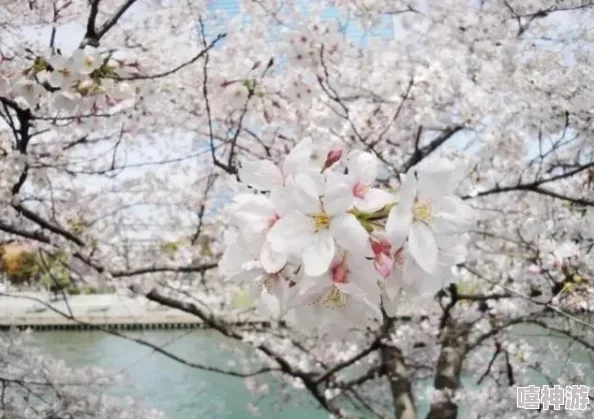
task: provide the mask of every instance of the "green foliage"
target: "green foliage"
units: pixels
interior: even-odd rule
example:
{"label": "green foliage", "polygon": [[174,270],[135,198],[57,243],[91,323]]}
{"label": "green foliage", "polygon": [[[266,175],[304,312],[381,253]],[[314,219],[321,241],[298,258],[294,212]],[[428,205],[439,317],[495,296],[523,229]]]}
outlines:
{"label": "green foliage", "polygon": [[73,233],[75,235],[81,235],[85,231],[88,226],[88,225],[84,219],[80,218],[72,218],[67,220],[67,223],[69,231]]}
{"label": "green foliage", "polygon": [[32,67],[31,68],[32,74],[35,75],[43,71],[48,69],[49,65],[48,61],[45,58],[41,57],[37,57],[34,62]]}
{"label": "green foliage", "polygon": [[37,256],[34,252],[23,251],[10,253],[2,253],[2,260],[0,270],[5,273],[10,283],[17,286],[26,283],[36,276],[39,270]]}
{"label": "green foliage", "polygon": [[244,80],[243,79],[242,84],[247,89],[249,93],[257,97],[261,98],[265,97],[265,93],[260,87],[256,80]]}
{"label": "green foliage", "polygon": [[52,255],[44,256],[41,266],[41,270],[40,283],[47,287],[53,287],[57,286],[63,289],[71,285],[71,281],[70,272],[66,263],[68,257],[66,253],[62,252],[58,252]]}
{"label": "green foliage", "polygon": [[81,292],[83,295],[87,295],[98,294],[99,292],[98,288],[88,285],[84,285],[79,288]]}
{"label": "green foliage", "polygon": [[46,287],[54,287],[67,288],[71,283],[70,271],[67,264],[68,258],[66,252],[59,252],[52,254],[42,254],[35,252],[29,251],[23,248],[18,248],[13,250],[0,248],[0,272],[4,273],[11,284],[18,286],[30,282],[39,283]]}
{"label": "green foliage", "polygon": [[89,295],[98,294],[99,292],[98,288],[88,285],[83,285],[79,287],[71,286],[66,289],[66,292],[70,295]]}
{"label": "green foliage", "polygon": [[472,295],[476,294],[479,288],[479,286],[478,282],[474,281],[463,281],[456,284],[456,289],[459,294],[466,295]]}
{"label": "green foliage", "polygon": [[179,241],[175,241],[171,242],[166,242],[160,245],[162,251],[169,256],[174,256],[179,250],[181,246],[181,242]]}

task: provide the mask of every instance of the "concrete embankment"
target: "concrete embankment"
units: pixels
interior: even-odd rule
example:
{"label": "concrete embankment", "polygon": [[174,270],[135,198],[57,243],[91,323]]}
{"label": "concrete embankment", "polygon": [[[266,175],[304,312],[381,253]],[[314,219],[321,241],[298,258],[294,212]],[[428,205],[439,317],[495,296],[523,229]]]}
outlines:
{"label": "concrete embankment", "polygon": [[[79,330],[108,328],[121,329],[152,329],[197,328],[204,326],[197,317],[184,312],[155,304],[139,296],[133,297],[115,294],[78,295],[56,300],[52,298],[49,293],[35,292],[11,293],[0,294],[0,330],[15,327],[21,329],[30,328],[36,330]],[[228,321],[237,324],[258,324],[266,327],[267,322],[263,319],[237,312],[226,312],[224,316]]]}

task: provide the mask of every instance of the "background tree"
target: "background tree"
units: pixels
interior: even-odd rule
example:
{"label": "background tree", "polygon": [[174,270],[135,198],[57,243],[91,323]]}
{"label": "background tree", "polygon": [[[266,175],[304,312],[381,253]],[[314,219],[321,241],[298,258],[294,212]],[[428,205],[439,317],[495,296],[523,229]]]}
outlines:
{"label": "background tree", "polygon": [[[131,288],[152,301],[189,312],[226,337],[252,346],[253,354],[238,370],[185,362],[190,366],[257,381],[265,373],[310,393],[318,405],[338,418],[349,415],[444,418],[463,417],[528,417],[532,412],[516,410],[515,386],[531,384],[538,376],[553,384],[586,384],[591,377],[591,365],[567,358],[559,368],[559,353],[592,350],[592,322],[577,313],[592,310],[592,224],[594,152],[592,130],[592,3],[588,1],[466,1],[320,1],[305,8],[302,2],[287,0],[241,0],[241,15],[225,17],[208,1],[98,0],[87,1],[0,1],[1,204],[0,230],[8,237],[31,240],[49,254],[63,253],[72,275],[91,283],[108,283]],[[325,161],[329,149],[357,149],[375,154],[382,166],[377,186],[398,191],[401,175],[438,156],[463,165],[465,176],[455,192],[474,209],[475,220],[469,232],[466,260],[453,270],[456,285],[445,285],[431,303],[415,304],[411,292],[404,292],[378,326],[350,331],[341,341],[283,323],[269,329],[238,327],[218,317],[219,308],[230,309],[234,294],[250,286],[244,282],[223,282],[216,268],[225,245],[230,196],[246,188],[238,182],[239,169],[257,158],[279,163],[301,139],[313,138],[312,161]],[[538,343],[515,332],[527,325],[540,327],[547,336]],[[362,36],[391,21],[394,36]],[[188,278],[195,290],[191,298],[175,285]],[[216,296],[216,306],[200,304]],[[585,413],[565,411],[553,415],[581,415]],[[419,410],[424,396],[430,411]]]}
{"label": "background tree", "polygon": [[164,417],[154,409],[146,409],[129,401],[122,401],[104,394],[109,385],[113,384],[116,378],[109,376],[95,368],[73,369],[47,355],[42,353],[34,347],[28,334],[11,332],[3,335],[0,344],[0,385],[2,397],[0,399],[2,417],[15,419],[81,417],[92,415],[96,417],[131,418],[143,418],[156,419]]}

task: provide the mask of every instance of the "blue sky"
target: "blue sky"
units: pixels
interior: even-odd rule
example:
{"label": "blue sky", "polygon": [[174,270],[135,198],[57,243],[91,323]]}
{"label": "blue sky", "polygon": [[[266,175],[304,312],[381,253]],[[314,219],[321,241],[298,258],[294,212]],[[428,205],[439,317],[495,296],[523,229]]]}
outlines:
{"label": "blue sky", "polygon": [[[352,40],[357,41],[363,46],[368,42],[371,37],[381,37],[394,38],[394,29],[393,18],[390,16],[384,16],[383,20],[373,29],[366,31],[353,19],[349,19],[344,15],[335,7],[330,7],[320,13],[322,22],[327,22],[333,20],[337,20],[344,25],[345,35]],[[225,13],[228,18],[236,17],[241,14],[240,0],[209,0],[210,11],[220,11]],[[302,11],[307,12],[312,4],[317,3],[317,0],[300,0],[299,3],[302,7]]]}

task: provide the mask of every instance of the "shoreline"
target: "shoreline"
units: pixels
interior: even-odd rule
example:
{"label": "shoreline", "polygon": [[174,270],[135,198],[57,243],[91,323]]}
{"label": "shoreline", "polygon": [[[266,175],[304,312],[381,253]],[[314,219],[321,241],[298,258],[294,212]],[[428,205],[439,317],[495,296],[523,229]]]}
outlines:
{"label": "shoreline", "polygon": [[[89,330],[112,329],[130,330],[141,329],[175,329],[200,328],[205,326],[201,320],[192,315],[179,310],[158,305],[141,297],[133,297],[117,294],[72,295],[65,299],[52,300],[48,292],[14,292],[0,295],[0,330],[7,330],[11,328],[41,330]],[[226,311],[223,316],[229,322],[238,326],[247,325],[266,327],[272,323],[267,319],[258,317],[253,314],[239,311]]]}

